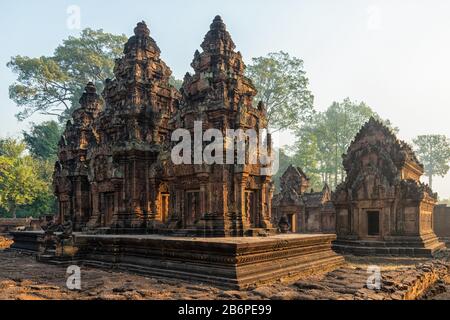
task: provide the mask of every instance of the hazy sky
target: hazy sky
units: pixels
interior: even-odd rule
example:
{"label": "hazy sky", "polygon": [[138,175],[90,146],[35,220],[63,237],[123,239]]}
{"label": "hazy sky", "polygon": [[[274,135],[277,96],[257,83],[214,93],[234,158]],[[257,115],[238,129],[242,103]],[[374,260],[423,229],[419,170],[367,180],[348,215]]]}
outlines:
{"label": "hazy sky", "polygon": [[[384,1],[348,0],[279,0],[268,1],[258,0],[222,1],[200,0],[146,0],[110,1],[16,0],[0,2],[0,37],[1,41],[0,60],[0,136],[17,135],[29,126],[28,120],[19,124],[14,116],[18,109],[8,97],[8,86],[16,79],[6,66],[11,56],[19,54],[31,56],[50,55],[63,38],[80,33],[67,27],[68,7],[75,4],[81,9],[81,27],[102,28],[106,31],[131,35],[136,22],[144,20],[150,25],[151,34],[162,50],[162,57],[179,79],[189,70],[194,52],[199,46],[215,15],[221,14],[247,64],[253,57],[265,55],[269,52],[283,50],[304,60],[317,110],[323,110],[334,101],[349,97],[353,100],[363,100],[384,118],[390,119],[400,130],[399,137],[407,141],[420,134],[436,133],[450,135],[450,0],[388,0]],[[444,179],[436,178],[434,189],[443,197],[450,197],[449,176]],[[46,119],[36,115],[31,120],[37,122]],[[289,135],[283,135],[283,144],[290,141]]]}

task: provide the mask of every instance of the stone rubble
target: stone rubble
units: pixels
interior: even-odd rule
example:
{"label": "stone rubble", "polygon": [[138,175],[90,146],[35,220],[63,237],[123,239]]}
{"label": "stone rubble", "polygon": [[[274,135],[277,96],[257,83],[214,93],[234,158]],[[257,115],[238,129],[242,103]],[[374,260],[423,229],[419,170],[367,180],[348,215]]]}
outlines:
{"label": "stone rubble", "polygon": [[418,299],[450,299],[450,283],[449,272],[450,264],[448,259],[422,260],[414,260],[406,265],[400,261],[395,266],[376,262],[381,268],[382,281],[380,290],[369,290],[366,285],[368,276],[367,269],[364,264],[347,257],[348,262],[342,268],[323,274],[311,275],[306,278],[292,282],[277,282],[240,291],[223,289],[199,283],[151,277],[82,267],[82,289],[78,291],[70,291],[65,286],[67,274],[64,267],[39,263],[31,256],[0,250],[0,299],[31,300],[73,299],[78,300],[177,300],[181,299],[194,300],[343,300],[395,300]]}

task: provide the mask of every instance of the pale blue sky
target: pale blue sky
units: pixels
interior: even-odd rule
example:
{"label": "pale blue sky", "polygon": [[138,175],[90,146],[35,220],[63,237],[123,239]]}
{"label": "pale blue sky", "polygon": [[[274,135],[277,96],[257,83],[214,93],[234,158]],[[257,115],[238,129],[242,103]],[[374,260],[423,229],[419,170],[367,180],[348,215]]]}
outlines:
{"label": "pale blue sky", "polygon": [[[8,97],[8,86],[15,80],[14,75],[5,67],[10,57],[18,54],[32,56],[49,55],[63,39],[80,31],[67,29],[67,7],[77,4],[81,10],[81,27],[102,28],[109,32],[131,35],[136,22],[144,20],[149,24],[152,34],[162,51],[162,57],[180,79],[189,70],[194,51],[198,48],[214,16],[221,14],[246,62],[253,57],[264,55],[271,51],[283,50],[303,59],[314,95],[316,108],[322,111],[335,100],[341,100],[347,96],[354,100],[364,100],[383,117],[390,119],[400,130],[399,137],[408,141],[418,134],[435,133],[450,135],[450,1],[446,0],[338,0],[280,0],[276,1],[244,0],[213,1],[209,0],[142,0],[114,1],[16,0],[0,2],[0,37],[1,41],[0,60],[0,136],[19,134],[22,129],[28,128],[28,120],[19,124],[14,116],[18,109]],[[450,177],[435,180],[435,189],[443,197],[450,197]],[[289,142],[291,137],[283,135],[280,141]],[[36,116],[31,119],[38,122],[44,118]]]}

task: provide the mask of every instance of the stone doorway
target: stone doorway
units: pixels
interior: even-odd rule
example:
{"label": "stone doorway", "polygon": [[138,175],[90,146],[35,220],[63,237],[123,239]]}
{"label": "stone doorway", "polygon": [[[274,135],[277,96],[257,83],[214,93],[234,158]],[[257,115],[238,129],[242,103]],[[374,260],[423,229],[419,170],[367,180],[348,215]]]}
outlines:
{"label": "stone doorway", "polygon": [[101,205],[101,211],[103,215],[103,221],[102,221],[104,226],[108,226],[111,222],[113,217],[115,205],[114,204],[114,193],[110,192],[112,193],[102,193],[100,197]]}
{"label": "stone doorway", "polygon": [[287,219],[290,225],[290,232],[296,233],[297,231],[297,214],[293,213],[289,213],[291,214],[287,214]]}
{"label": "stone doorway", "polygon": [[368,211],[367,213],[367,217],[368,235],[371,236],[379,236],[380,234],[380,212],[378,211]]}
{"label": "stone doorway", "polygon": [[168,221],[167,220],[169,215],[169,203],[170,195],[168,187],[166,184],[162,184],[159,188],[158,198],[157,205],[157,216],[156,218],[160,221],[164,223]]}
{"label": "stone doorway", "polygon": [[160,210],[159,215],[161,222],[165,223],[167,221],[169,209],[169,193],[161,193],[160,196]]}
{"label": "stone doorway", "polygon": [[188,226],[192,226],[195,222],[201,218],[200,196],[200,191],[188,191],[186,194],[185,214],[184,221],[186,227]]}

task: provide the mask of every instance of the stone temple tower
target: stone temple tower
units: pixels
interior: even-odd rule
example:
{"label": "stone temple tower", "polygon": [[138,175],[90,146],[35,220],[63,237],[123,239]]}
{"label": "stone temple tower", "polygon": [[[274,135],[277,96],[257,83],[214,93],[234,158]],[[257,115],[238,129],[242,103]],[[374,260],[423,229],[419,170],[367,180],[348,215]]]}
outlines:
{"label": "stone temple tower", "polygon": [[[272,189],[271,176],[261,173],[262,165],[248,161],[239,164],[235,156],[232,163],[191,165],[173,165],[170,174],[170,192],[171,214],[170,218],[171,228],[184,229],[188,232],[196,232],[205,236],[241,236],[245,234],[264,233],[273,229],[270,221]],[[197,122],[203,132],[209,129],[217,129],[225,137],[228,129],[245,131],[251,128],[258,136],[257,145],[262,147],[264,138],[269,141],[268,152],[270,153],[270,135],[260,139],[260,134],[267,126],[266,111],[262,103],[256,106],[253,100],[257,92],[250,80],[244,76],[245,66],[240,52],[235,52],[235,45],[220,16],[216,16],[201,46],[203,52],[196,51],[191,65],[194,70],[194,75],[186,74],[181,92],[182,96],[180,107],[174,119],[174,128],[186,128],[194,137],[194,128]],[[235,139],[224,141],[223,159],[225,159],[227,149],[235,145]]]}
{"label": "stone temple tower", "polygon": [[[249,79],[244,76],[245,66],[240,53],[235,51],[235,46],[221,18],[216,16],[201,46],[202,52],[196,52],[192,64],[195,74],[185,76],[183,87],[179,91],[170,84],[171,71],[160,57],[160,51],[144,21],[138,23],[132,36],[125,45],[123,56],[115,62],[114,79],[106,79],[102,100],[90,83],[80,102],[82,107],[74,113],[74,123],[69,123],[60,146],[60,158],[55,171],[55,192],[58,197],[60,221],[68,220],[75,222],[74,230],[101,233],[157,233],[204,236],[236,236],[266,234],[274,231],[271,224],[271,201],[273,189],[270,173],[271,137],[263,132],[267,125],[267,117],[264,105],[253,101],[257,92]],[[216,156],[222,155],[222,161],[208,163],[203,161],[175,164],[171,156],[175,142],[171,139],[176,129],[184,129],[194,138],[196,125],[200,130],[200,149],[204,150],[203,134],[212,128],[224,138],[221,151],[214,150]]]}

